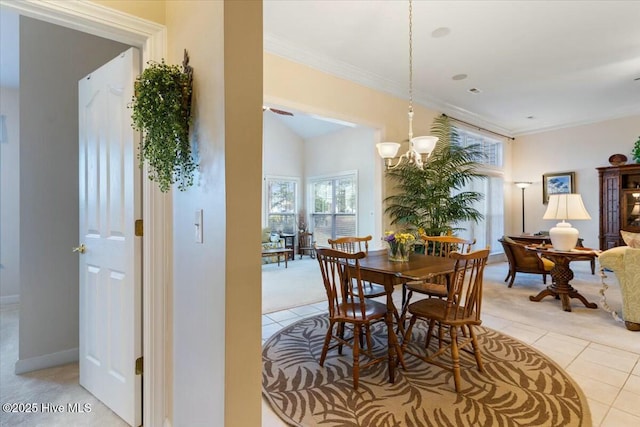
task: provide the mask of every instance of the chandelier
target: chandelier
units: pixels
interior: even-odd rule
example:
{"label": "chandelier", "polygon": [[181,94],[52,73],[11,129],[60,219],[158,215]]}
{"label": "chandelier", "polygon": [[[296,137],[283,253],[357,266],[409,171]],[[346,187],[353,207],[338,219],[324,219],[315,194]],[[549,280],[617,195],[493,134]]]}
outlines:
{"label": "chandelier", "polygon": [[401,144],[394,142],[383,142],[376,144],[377,152],[385,161],[385,166],[387,170],[396,168],[404,161],[421,169],[436,145],[438,138],[433,136],[423,136],[413,137],[413,130],[412,125],[414,113],[413,108],[413,45],[412,22],[413,18],[412,7],[412,0],[409,0],[409,103],[408,112],[409,130],[408,134],[409,150],[399,157],[395,165],[392,165],[392,161],[396,156]]}

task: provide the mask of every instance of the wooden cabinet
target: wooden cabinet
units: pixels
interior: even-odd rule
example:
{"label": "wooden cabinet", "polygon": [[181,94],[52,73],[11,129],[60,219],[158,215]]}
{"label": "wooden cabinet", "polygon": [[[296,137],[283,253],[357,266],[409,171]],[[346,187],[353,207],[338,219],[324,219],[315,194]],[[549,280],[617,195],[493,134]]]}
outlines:
{"label": "wooden cabinet", "polygon": [[617,246],[625,245],[620,235],[620,230],[640,232],[640,164],[627,165],[597,168],[599,175],[600,215],[599,236],[599,244],[601,251]]}

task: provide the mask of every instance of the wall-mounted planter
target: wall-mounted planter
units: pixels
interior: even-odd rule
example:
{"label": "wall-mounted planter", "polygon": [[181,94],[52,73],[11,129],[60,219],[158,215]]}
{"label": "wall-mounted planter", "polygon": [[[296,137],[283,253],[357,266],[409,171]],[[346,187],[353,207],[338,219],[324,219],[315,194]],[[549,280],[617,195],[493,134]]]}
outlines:
{"label": "wall-mounted planter", "polygon": [[177,182],[179,190],[184,191],[193,184],[193,178],[197,165],[193,159],[189,137],[189,130],[191,122],[192,68],[188,64],[188,56],[186,50],[182,69],[175,65],[169,65],[164,62],[149,62],[147,67],[136,80],[134,84],[134,96],[131,103],[133,128],[143,132],[138,156],[141,168],[146,161],[149,167],[148,178],[158,183],[161,192],[168,192],[173,184]]}

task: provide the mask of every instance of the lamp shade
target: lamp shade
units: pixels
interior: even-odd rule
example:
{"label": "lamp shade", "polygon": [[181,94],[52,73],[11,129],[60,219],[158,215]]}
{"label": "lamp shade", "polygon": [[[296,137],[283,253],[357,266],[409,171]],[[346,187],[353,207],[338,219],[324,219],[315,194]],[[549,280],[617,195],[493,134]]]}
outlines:
{"label": "lamp shade", "polygon": [[380,156],[384,159],[390,159],[395,157],[400,147],[400,143],[390,142],[383,142],[376,144],[376,147]]}
{"label": "lamp shade", "polygon": [[557,194],[553,195],[550,195],[547,209],[542,219],[549,220],[553,219],[560,220],[590,220],[591,218],[584,205],[580,194]]}
{"label": "lamp shade", "polygon": [[578,230],[572,227],[570,223],[564,221],[568,219],[575,220],[587,220],[591,218],[584,205],[580,194],[558,194],[556,195],[550,195],[547,210],[542,219],[549,220],[562,220],[556,226],[550,229],[549,234],[554,249],[561,251],[569,251],[575,248],[578,240],[579,234]]}
{"label": "lamp shade", "polygon": [[519,188],[524,189],[529,187],[532,183],[533,182],[515,182],[515,185]]}
{"label": "lamp shade", "polygon": [[416,152],[422,155],[429,155],[434,149],[439,138],[432,136],[419,136],[421,137],[416,137],[412,139],[413,146]]}

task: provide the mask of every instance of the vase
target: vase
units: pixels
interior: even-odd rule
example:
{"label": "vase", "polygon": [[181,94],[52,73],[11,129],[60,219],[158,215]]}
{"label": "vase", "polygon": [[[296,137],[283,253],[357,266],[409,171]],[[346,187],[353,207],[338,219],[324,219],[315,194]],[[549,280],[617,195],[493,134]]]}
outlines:
{"label": "vase", "polygon": [[411,246],[409,245],[396,244],[388,247],[388,257],[389,261],[396,262],[408,262],[411,251]]}

